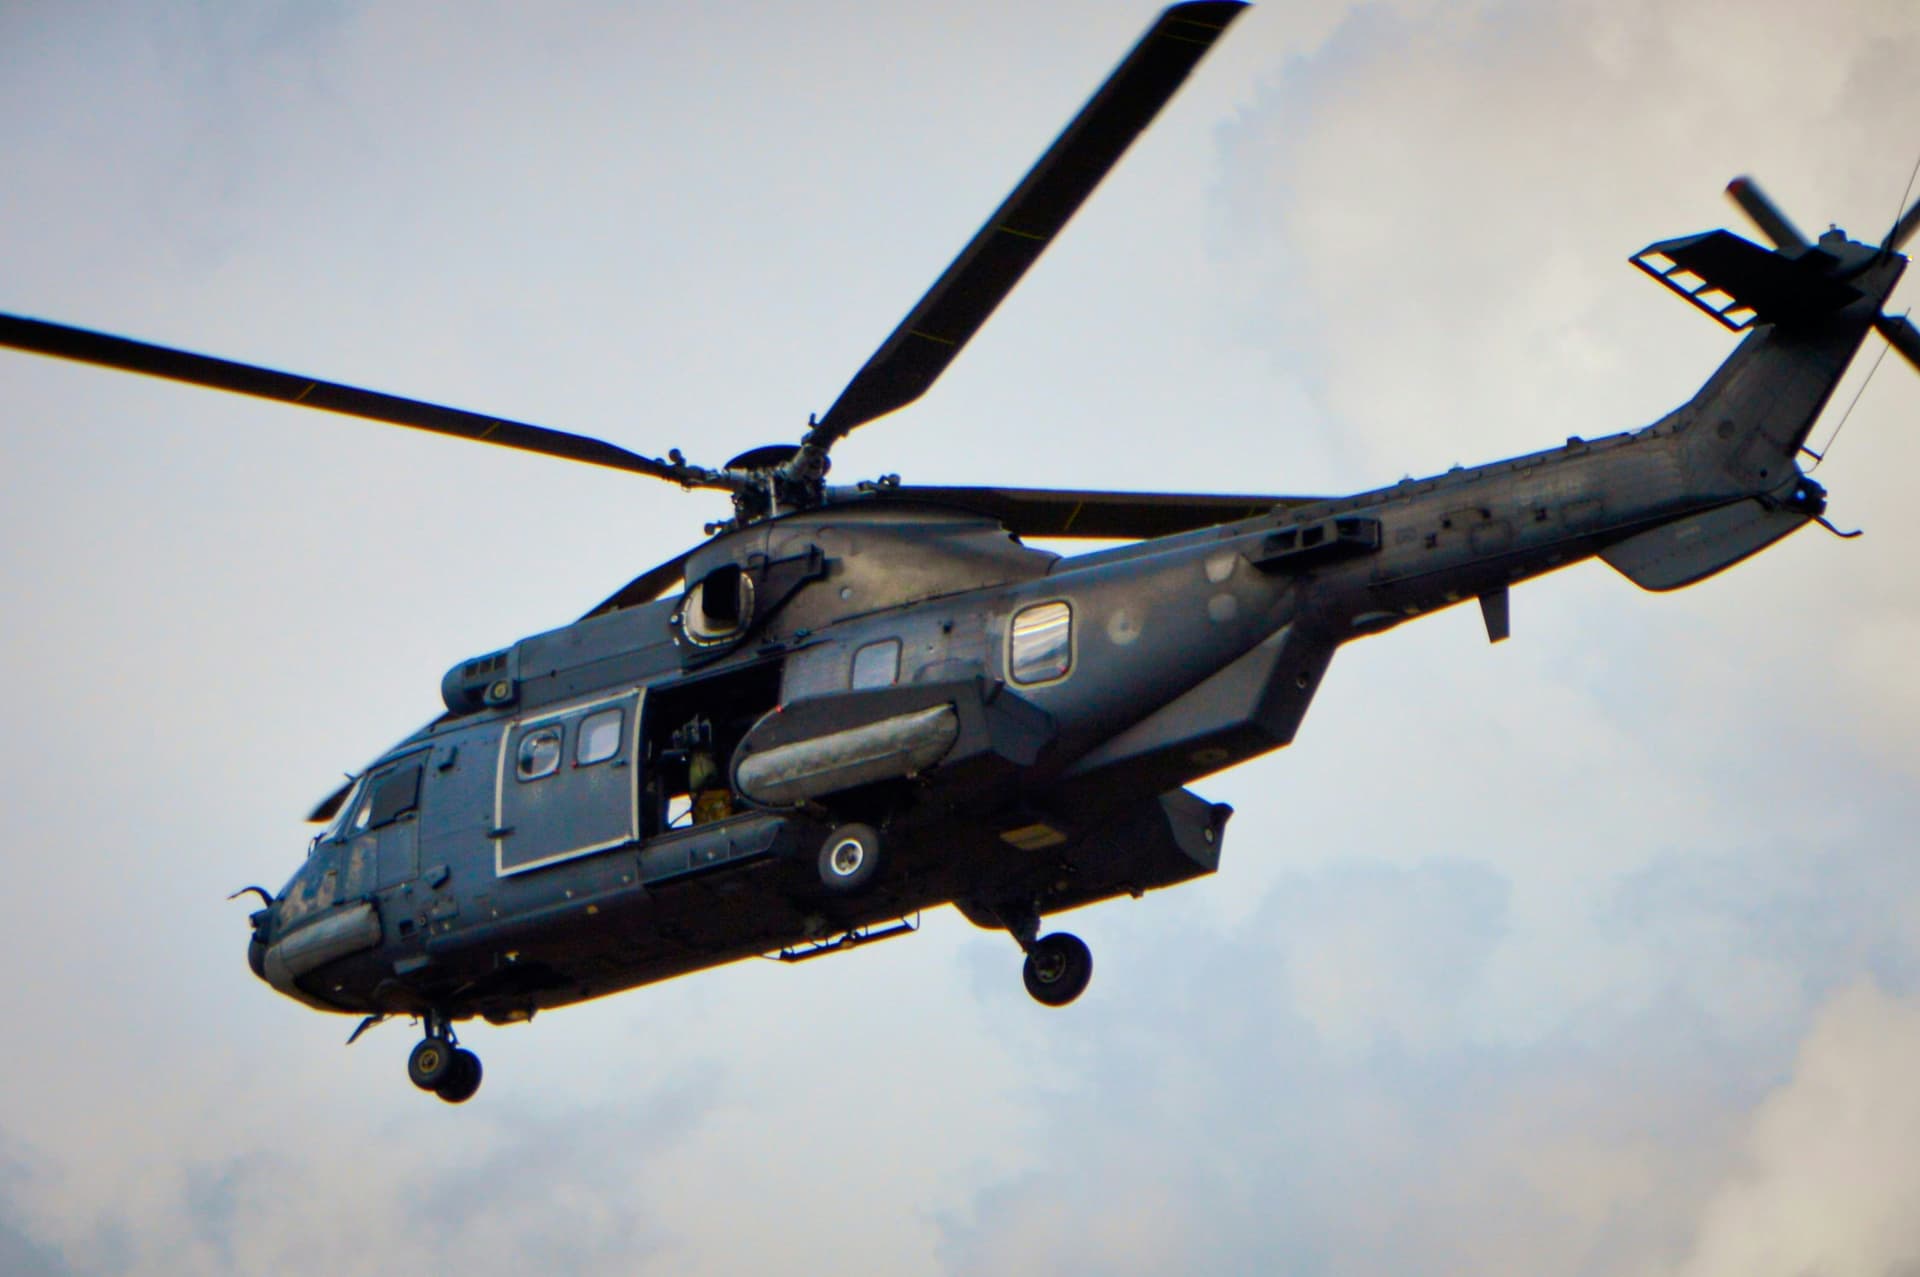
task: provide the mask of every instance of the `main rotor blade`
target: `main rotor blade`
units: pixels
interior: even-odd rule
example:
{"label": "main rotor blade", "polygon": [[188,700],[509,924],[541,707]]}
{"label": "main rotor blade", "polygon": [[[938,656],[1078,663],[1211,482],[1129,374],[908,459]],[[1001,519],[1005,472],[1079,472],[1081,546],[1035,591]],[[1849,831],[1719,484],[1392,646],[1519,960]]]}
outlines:
{"label": "main rotor blade", "polygon": [[349,775],[337,788],[315,805],[305,820],[309,823],[323,823],[330,820],[337,813],[356,782],[357,778]]}
{"label": "main rotor blade", "polygon": [[694,551],[688,551],[641,574],[580,618],[586,620],[611,612],[653,601],[681,582],[684,576],[685,566]]}
{"label": "main rotor blade", "polygon": [[1920,330],[1904,315],[1896,316],[1883,313],[1875,318],[1875,327],[1881,334],[1916,370],[1920,372]]}
{"label": "main rotor blade", "polygon": [[1246,5],[1239,0],[1204,0],[1172,6],[1162,14],[1002,204],[850,382],[811,433],[808,443],[822,452],[853,429],[918,399],[947,367],[1177,89],[1205,53]]}
{"label": "main rotor blade", "polygon": [[1885,240],[1883,247],[1892,252],[1899,252],[1920,227],[1920,200],[1917,200],[1902,216],[1896,223]]}
{"label": "main rotor blade", "polygon": [[1751,178],[1741,176],[1729,183],[1726,192],[1742,209],[1762,232],[1781,250],[1798,252],[1806,249],[1810,244]]}
{"label": "main rotor blade", "polygon": [[694,487],[732,487],[731,483],[700,469],[647,458],[598,439],[138,341],[84,329],[0,313],[0,346],[371,420],[643,474]]}
{"label": "main rotor blade", "polygon": [[1265,514],[1277,508],[1312,504],[1325,498],[1294,496],[1133,492],[903,485],[878,491],[876,499],[908,501],[957,507],[995,517],[1012,532],[1022,536],[1097,539],[1143,539],[1196,530]]}

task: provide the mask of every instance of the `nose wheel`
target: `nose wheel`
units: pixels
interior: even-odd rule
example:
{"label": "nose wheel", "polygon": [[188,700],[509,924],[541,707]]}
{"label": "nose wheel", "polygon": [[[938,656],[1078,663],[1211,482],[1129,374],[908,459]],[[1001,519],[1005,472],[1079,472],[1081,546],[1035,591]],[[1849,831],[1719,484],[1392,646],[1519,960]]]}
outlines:
{"label": "nose wheel", "polygon": [[418,1088],[435,1094],[444,1101],[454,1104],[464,1103],[478,1091],[483,1077],[482,1065],[476,1053],[458,1046],[447,1016],[431,1012],[426,1018],[426,1036],[412,1049],[407,1066],[409,1080]]}

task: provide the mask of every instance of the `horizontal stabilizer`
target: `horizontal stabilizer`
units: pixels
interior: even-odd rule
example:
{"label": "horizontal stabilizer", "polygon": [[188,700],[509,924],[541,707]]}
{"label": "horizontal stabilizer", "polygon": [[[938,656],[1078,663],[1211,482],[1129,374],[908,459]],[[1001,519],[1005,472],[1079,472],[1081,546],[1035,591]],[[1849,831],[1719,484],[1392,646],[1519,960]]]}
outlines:
{"label": "horizontal stabilizer", "polygon": [[1722,229],[1652,244],[1630,258],[1633,264],[1734,332],[1758,322],[1776,322],[1831,312],[1859,299],[1861,292],[1828,273],[1834,261],[1817,247],[1795,256],[1769,250]]}
{"label": "horizontal stabilizer", "polygon": [[1808,511],[1765,505],[1757,500],[1745,500],[1680,519],[1638,534],[1601,552],[1602,559],[1642,588],[1651,591],[1667,591],[1691,585],[1737,563],[1813,521]]}

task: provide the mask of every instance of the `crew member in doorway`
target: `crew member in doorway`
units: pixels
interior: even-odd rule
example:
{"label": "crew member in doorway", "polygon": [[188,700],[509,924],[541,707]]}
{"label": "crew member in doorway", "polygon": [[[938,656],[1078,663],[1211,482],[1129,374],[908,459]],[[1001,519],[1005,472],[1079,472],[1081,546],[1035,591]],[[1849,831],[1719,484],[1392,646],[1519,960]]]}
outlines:
{"label": "crew member in doorway", "polygon": [[710,739],[691,750],[689,756],[689,788],[692,794],[692,812],[694,824],[699,825],[725,819],[734,813],[725,775],[715,757]]}

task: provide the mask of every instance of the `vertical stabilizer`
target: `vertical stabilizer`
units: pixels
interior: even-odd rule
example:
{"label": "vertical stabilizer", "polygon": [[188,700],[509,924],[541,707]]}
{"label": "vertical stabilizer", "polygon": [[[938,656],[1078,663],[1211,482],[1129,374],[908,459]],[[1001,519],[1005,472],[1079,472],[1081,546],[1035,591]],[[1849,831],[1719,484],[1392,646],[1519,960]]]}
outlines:
{"label": "vertical stabilizer", "polygon": [[1748,335],[1679,414],[1701,480],[1746,494],[1768,494],[1799,476],[1795,458],[1868,332],[1876,328],[1920,368],[1920,331],[1881,310],[1907,264],[1899,249],[1920,225],[1920,203],[1900,218],[1881,246],[1852,241],[1836,226],[1811,244],[1749,178],[1737,178],[1727,191],[1775,246],[1770,250],[1722,229],[1660,242],[1632,255],[1633,264],[1726,327]]}

